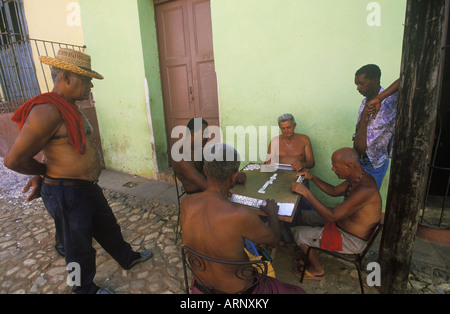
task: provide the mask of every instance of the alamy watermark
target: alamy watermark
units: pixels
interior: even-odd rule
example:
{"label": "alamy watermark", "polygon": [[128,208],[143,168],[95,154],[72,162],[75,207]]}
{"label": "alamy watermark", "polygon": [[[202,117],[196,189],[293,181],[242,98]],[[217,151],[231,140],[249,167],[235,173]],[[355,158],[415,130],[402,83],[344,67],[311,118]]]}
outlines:
{"label": "alamy watermark", "polygon": [[81,268],[78,262],[71,262],[67,264],[66,269],[67,269],[69,273],[66,281],[68,286],[81,286]]}
{"label": "alamy watermark", "polygon": [[377,286],[377,287],[381,286],[381,269],[379,263],[375,262],[371,262],[370,264],[369,262],[366,268],[367,271],[371,271],[367,276],[366,281],[367,285],[372,287],[373,286]]}
{"label": "alamy watermark", "polygon": [[[205,158],[207,161],[208,155],[204,153],[207,148],[214,144],[222,142],[223,136],[222,129],[217,126],[208,126],[202,129],[202,119],[194,118],[194,128],[191,132],[186,126],[177,126],[172,129],[171,136],[172,139],[179,139],[172,145],[171,152],[171,156],[174,161],[178,162],[182,160],[187,161],[200,161]],[[265,161],[267,157],[268,142],[273,138],[279,135],[279,126],[227,126],[225,129],[226,137],[224,142],[234,147],[239,153],[242,160],[246,160],[247,155],[249,160],[256,161],[256,160]],[[213,155],[214,159],[219,160],[222,156]],[[278,147],[273,147],[274,152],[278,150]],[[227,156],[229,162],[233,156]],[[205,146],[205,139],[208,140]]]}

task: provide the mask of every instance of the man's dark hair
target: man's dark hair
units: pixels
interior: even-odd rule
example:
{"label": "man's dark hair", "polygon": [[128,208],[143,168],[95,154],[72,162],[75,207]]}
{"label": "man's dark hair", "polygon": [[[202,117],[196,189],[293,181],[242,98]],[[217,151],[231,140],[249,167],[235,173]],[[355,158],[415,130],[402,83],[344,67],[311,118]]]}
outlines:
{"label": "man's dark hair", "polygon": [[202,123],[202,127],[203,126],[207,127],[208,126],[208,122],[205,120],[201,118],[193,117],[195,118],[193,118],[188,122],[187,127],[191,132],[194,130],[194,127],[196,119],[201,119]]}
{"label": "man's dark hair", "polygon": [[240,156],[236,149],[232,146],[224,143],[217,143],[208,147],[205,152],[204,156],[205,160],[204,162],[206,175],[209,179],[213,179],[220,182],[224,181],[236,172],[240,171],[239,170],[240,162]]}
{"label": "man's dark hair", "polygon": [[366,74],[366,78],[371,79],[377,78],[381,78],[381,71],[379,67],[377,65],[373,64],[369,64],[362,67],[358,70],[356,71],[355,76],[360,76],[358,75]]}

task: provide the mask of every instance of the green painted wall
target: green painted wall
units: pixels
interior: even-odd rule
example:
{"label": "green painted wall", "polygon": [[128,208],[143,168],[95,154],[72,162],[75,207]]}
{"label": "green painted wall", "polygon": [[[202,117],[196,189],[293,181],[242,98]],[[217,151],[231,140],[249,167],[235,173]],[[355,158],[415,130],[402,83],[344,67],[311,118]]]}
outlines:
{"label": "green painted wall", "polygon": [[[376,1],[381,7],[380,26],[369,26],[366,19],[373,11],[366,8],[373,1],[353,0],[326,1],[292,0],[211,0],[215,62],[219,85],[221,125],[226,139],[226,126],[264,126],[277,125],[277,117],[284,113],[292,113],[298,122],[297,131],[308,135],[311,139],[316,161],[315,173],[334,185],[340,182],[331,170],[331,154],[338,148],[352,145],[351,137],[354,132],[358,109],[363,98],[356,90],[354,83],[354,73],[361,66],[370,63],[377,63],[382,71],[382,85],[386,87],[399,76],[403,35],[403,28],[406,0],[384,0]],[[381,192],[385,200],[389,179],[385,179]],[[323,199],[332,204],[340,201],[323,195]],[[313,184],[312,190],[319,193]]]}
{"label": "green painted wall", "polygon": [[[164,124],[154,122],[159,118],[151,116],[148,120],[147,107],[146,89],[148,85],[150,106],[156,111],[156,116],[162,111],[154,108],[162,107],[161,92],[157,62],[157,56],[153,21],[144,21],[142,26],[140,22],[141,16],[137,10],[141,10],[152,17],[152,1],[98,0],[94,1],[80,0],[82,21],[87,48],[86,52],[93,56],[93,67],[106,78],[101,81],[95,81],[93,90],[103,147],[106,167],[128,173],[146,177],[154,177],[155,169],[152,144],[153,140],[150,125],[160,134],[159,130],[164,128]],[[164,153],[164,146],[158,138],[157,147],[160,153]],[[150,52],[144,56],[143,48]],[[148,48],[153,44],[155,48]]]}
{"label": "green painted wall", "polygon": [[167,143],[165,127],[164,110],[159,63],[158,48],[157,43],[153,1],[151,0],[138,0],[138,6],[142,45],[142,49],[144,53],[144,69],[148,84],[149,94],[149,100],[154,141],[154,145],[158,170],[167,169],[168,165]]}

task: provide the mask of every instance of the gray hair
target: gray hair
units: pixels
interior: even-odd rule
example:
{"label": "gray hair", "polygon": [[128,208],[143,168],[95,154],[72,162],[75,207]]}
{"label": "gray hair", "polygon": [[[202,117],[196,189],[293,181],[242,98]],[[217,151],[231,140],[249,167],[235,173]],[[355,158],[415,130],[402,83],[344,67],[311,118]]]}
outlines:
{"label": "gray hair", "polygon": [[56,84],[60,78],[60,75],[64,72],[69,72],[72,76],[76,76],[81,78],[86,76],[81,75],[73,72],[55,67],[50,66],[50,70],[52,79],[54,84]]}
{"label": "gray hair", "polygon": [[62,70],[62,69],[50,66],[51,75],[53,82],[54,83],[56,83],[59,79],[59,75],[65,70]]}
{"label": "gray hair", "polygon": [[291,121],[293,125],[294,123],[295,125],[295,120],[292,114],[286,113],[281,115],[278,118],[278,124],[282,123],[280,122]]}
{"label": "gray hair", "polygon": [[207,178],[213,179],[222,182],[230,177],[239,170],[240,162],[240,156],[236,149],[232,146],[224,143],[218,143],[209,146],[205,149],[204,158],[204,162],[205,170]]}

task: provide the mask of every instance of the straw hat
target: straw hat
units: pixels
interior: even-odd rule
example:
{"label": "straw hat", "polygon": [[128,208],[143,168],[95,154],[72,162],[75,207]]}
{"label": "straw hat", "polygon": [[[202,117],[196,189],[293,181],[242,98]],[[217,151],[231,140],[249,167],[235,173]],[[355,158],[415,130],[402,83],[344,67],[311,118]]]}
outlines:
{"label": "straw hat", "polygon": [[91,69],[91,57],[83,52],[70,49],[66,48],[61,48],[58,52],[56,58],[45,56],[40,56],[39,58],[42,63],[61,69],[66,70],[85,76],[98,79],[103,79],[103,76],[96,72]]}

